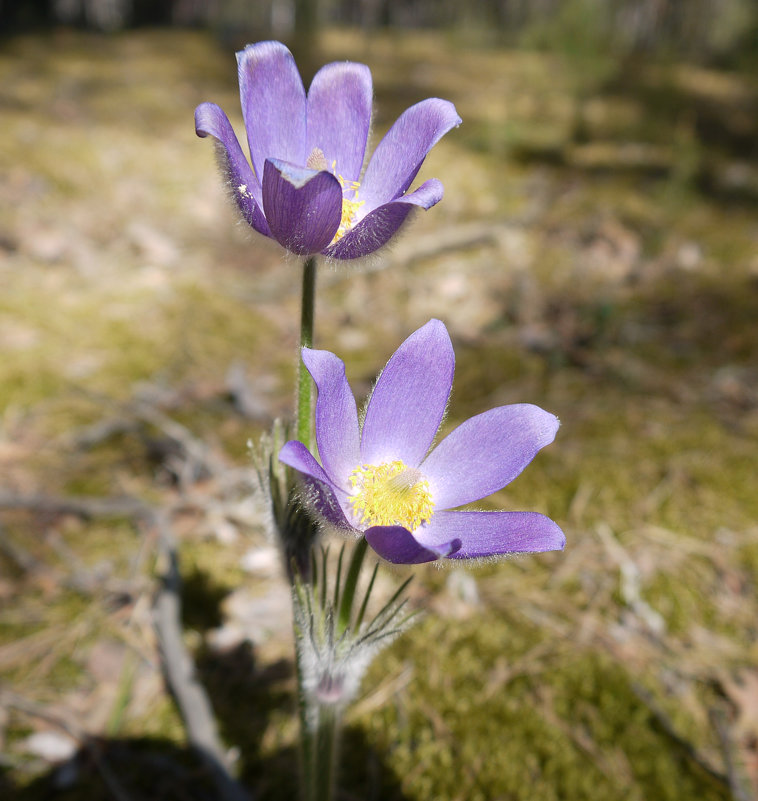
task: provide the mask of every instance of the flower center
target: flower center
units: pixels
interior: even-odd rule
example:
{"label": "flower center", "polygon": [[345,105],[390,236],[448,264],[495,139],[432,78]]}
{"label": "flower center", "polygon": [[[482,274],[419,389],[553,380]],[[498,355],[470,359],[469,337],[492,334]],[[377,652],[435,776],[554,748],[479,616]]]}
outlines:
{"label": "flower center", "polygon": [[400,525],[412,531],[431,518],[434,507],[428,482],[419,470],[407,467],[401,460],[376,465],[361,465],[351,473],[349,480],[354,492],[349,500],[353,507],[353,511],[360,524],[367,526],[385,526]]}
{"label": "flower center", "polygon": [[[357,200],[357,190],[359,186],[359,182],[347,182],[355,191],[353,199],[348,199],[343,196],[342,207],[342,211],[340,225],[331,244],[333,244],[343,237],[346,232],[350,230],[354,223],[356,215],[360,207],[366,202]],[[338,180],[344,185],[342,177],[337,175]]]}
{"label": "flower center", "polygon": [[[361,183],[354,181],[345,181],[341,175],[334,173],[341,186],[343,191],[342,209],[340,225],[331,244],[333,244],[341,239],[348,230],[353,226],[358,211],[366,202],[358,199],[358,191]],[[345,193],[349,193],[353,196],[350,198],[345,197]],[[336,161],[332,166],[333,172],[336,167]]]}
{"label": "flower center", "polygon": [[[335,176],[340,184],[343,194],[340,224],[331,243],[333,244],[340,240],[353,225],[359,209],[366,202],[358,200],[358,191],[361,183],[354,181],[346,181],[341,175],[336,172],[337,165],[335,159],[331,166],[331,171]],[[309,155],[306,164],[307,168],[318,170],[327,170],[328,166],[323,151],[319,148],[314,148]]]}

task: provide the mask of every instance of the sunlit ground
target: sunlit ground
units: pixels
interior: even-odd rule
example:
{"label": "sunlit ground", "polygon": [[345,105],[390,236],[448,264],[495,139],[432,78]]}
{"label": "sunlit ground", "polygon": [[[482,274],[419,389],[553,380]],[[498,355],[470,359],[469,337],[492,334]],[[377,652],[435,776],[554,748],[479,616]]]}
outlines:
{"label": "sunlit ground", "polygon": [[[317,344],[344,357],[355,391],[363,394],[396,345],[433,315],[446,321],[457,351],[457,375],[446,427],[501,403],[532,401],[557,414],[563,423],[556,442],[487,507],[544,511],[563,525],[567,551],[460,569],[414,568],[413,603],[426,611],[422,621],[374,662],[348,724],[340,798],[401,800],[735,799],[735,780],[758,787],[758,601],[758,494],[755,489],[758,434],[758,169],[754,150],[758,83],[741,76],[691,68],[567,62],[545,54],[462,49],[442,36],[409,34],[390,40],[335,33],[324,36],[313,65],[341,57],[366,61],[373,69],[377,104],[374,141],[406,106],[432,95],[453,100],[465,122],[433,150],[421,173],[444,181],[445,200],[415,222],[393,249],[363,267],[323,267],[317,311]],[[227,468],[247,465],[247,443],[289,410],[296,357],[299,267],[237,222],[214,166],[212,145],[195,137],[191,112],[204,99],[222,104],[241,131],[233,50],[197,33],[142,33],[96,39],[67,33],[9,41],[0,55],[0,285],[0,466],[4,504],[29,496],[138,496],[157,504],[177,501],[170,421],[179,422]],[[198,770],[162,681],[150,615],[156,565],[155,538],[123,518],[92,518],[35,510],[3,510],[0,537],[0,682],[19,702],[0,713],[0,789],[19,799],[106,799],[103,764],[136,799],[199,799]],[[240,777],[261,799],[292,799],[295,725],[288,598],[254,508],[225,494],[217,475],[190,476],[194,509],[177,520],[185,582],[186,635],[215,706],[227,746],[240,748]],[[38,733],[76,750],[85,734],[103,738],[74,765],[56,771]],[[407,574],[387,569],[389,586]]]}

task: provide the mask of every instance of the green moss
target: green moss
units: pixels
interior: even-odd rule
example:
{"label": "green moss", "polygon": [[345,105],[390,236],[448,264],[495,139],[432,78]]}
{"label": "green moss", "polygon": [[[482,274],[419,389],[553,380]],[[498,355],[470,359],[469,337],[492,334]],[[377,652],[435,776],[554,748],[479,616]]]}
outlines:
{"label": "green moss", "polygon": [[[753,661],[758,553],[752,541],[758,506],[755,484],[755,407],[749,391],[755,356],[755,206],[702,193],[712,148],[686,116],[696,108],[671,74],[660,92],[643,69],[617,75],[605,64],[532,52],[467,51],[452,59],[438,35],[363,36],[326,30],[323,60],[366,59],[375,68],[380,130],[410,103],[428,95],[452,98],[466,122],[431,153],[424,172],[445,182],[446,201],[417,224],[425,237],[442,227],[490,221],[504,242],[422,256],[387,271],[324,276],[317,313],[319,343],[345,357],[350,375],[366,390],[395,343],[433,314],[449,322],[457,353],[456,385],[444,430],[495,405],[535,402],[561,417],[559,435],[509,487],[476,506],[544,511],[566,528],[568,551],[471,568],[482,602],[466,619],[449,618],[448,571],[418,567],[413,596],[429,615],[372,666],[363,688],[386,693],[382,705],[352,719],[345,747],[344,796],[402,799],[721,799],[727,797],[666,734],[635,691],[638,680],[653,688],[678,728],[698,746],[711,747],[706,697],[666,695],[665,654],[698,651],[688,669],[705,685],[711,662],[724,671]],[[184,393],[189,400],[168,413],[231,460],[246,464],[246,441],[262,426],[235,415],[223,393],[227,368],[241,360],[270,414],[289,414],[297,335],[297,266],[234,226],[234,213],[223,204],[209,148],[192,133],[191,109],[205,99],[233,110],[238,102],[233,56],[200,34],[143,31],[104,39],[66,33],[9,41],[0,56],[0,79],[7,90],[5,167],[8,215],[1,234],[13,243],[0,304],[2,465],[12,467],[13,487],[74,495],[130,492],[159,502],[174,497],[145,441],[162,435],[152,426],[111,438],[86,451],[73,444],[78,428],[121,413],[145,385]],[[241,774],[262,800],[293,797],[294,727],[291,666],[260,664],[252,650],[212,654],[201,645],[203,632],[221,622],[223,598],[247,580],[238,566],[244,544],[223,546],[183,519],[180,546],[186,626],[228,744],[242,747]],[[1,677],[31,696],[89,686],[78,655],[124,619],[99,601],[15,569],[3,573],[14,609],[0,627],[0,646],[82,624],[84,633],[51,657],[44,676],[15,665]],[[127,520],[78,522],[16,513],[4,517],[2,531],[55,571],[71,570],[45,536],[56,531],[86,569],[105,566],[116,576],[131,576],[143,535]],[[666,619],[665,641],[628,666],[614,636],[639,622],[623,593],[619,565],[596,531],[610,531],[640,570],[640,597]],[[583,167],[573,156],[576,146],[629,142],[673,148],[671,168],[654,173],[625,166]],[[124,718],[130,748],[149,735],[145,750],[183,760],[184,732],[173,704],[164,696],[147,719]],[[153,255],[129,227],[135,221],[169,240],[176,254]],[[724,369],[746,382],[742,396],[721,390]],[[698,647],[697,631],[708,632],[724,653]],[[459,308],[455,279],[461,276],[472,305]],[[635,254],[617,276],[611,269],[626,246]],[[679,261],[682,247],[696,258],[686,270]],[[49,797],[41,783],[28,798]],[[598,268],[596,251],[610,254]]]}
{"label": "green moss", "polygon": [[748,582],[754,586],[758,586],[758,542],[750,542],[742,545],[738,550],[738,557],[749,577]]}
{"label": "green moss", "polygon": [[[587,799],[628,798],[678,799],[685,795],[707,799],[727,799],[729,793],[710,779],[657,728],[647,707],[640,701],[622,667],[600,655],[555,644],[529,661],[530,649],[544,641],[545,633],[509,615],[487,615],[486,619],[458,623],[430,618],[405,641],[392,649],[393,674],[405,664],[414,665],[411,685],[366,723],[372,742],[386,754],[407,798],[505,798],[554,799],[579,797]],[[522,671],[508,679],[507,668],[526,656]],[[381,681],[386,667],[374,669],[365,684]]]}

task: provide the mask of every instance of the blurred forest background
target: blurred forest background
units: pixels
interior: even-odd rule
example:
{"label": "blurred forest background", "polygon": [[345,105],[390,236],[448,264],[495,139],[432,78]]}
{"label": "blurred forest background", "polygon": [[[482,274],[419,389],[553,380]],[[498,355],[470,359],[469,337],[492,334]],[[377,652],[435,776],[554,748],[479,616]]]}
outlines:
{"label": "blurred forest background", "polygon": [[[14,801],[191,801],[236,797],[191,747],[182,716],[164,681],[166,637],[177,630],[175,555],[181,572],[181,647],[191,654],[217,719],[216,753],[256,800],[295,798],[296,725],[288,592],[253,496],[248,442],[291,413],[297,342],[299,265],[238,223],[215,168],[212,146],[194,135],[192,111],[203,100],[220,103],[242,135],[234,51],[249,41],[276,36],[292,47],[306,83],[322,63],[345,58],[370,64],[376,95],[373,146],[405,107],[433,95],[453,100],[464,122],[431,151],[420,177],[442,179],[446,197],[378,258],[359,266],[323,265],[316,314],[317,345],[340,354],[359,397],[400,342],[433,315],[446,321],[457,350],[457,373],[447,427],[498,404],[533,401],[561,417],[559,436],[514,483],[488,501],[487,507],[542,510],[566,529],[567,551],[468,567],[414,568],[413,603],[425,616],[373,664],[348,723],[340,801],[548,801],[584,799],[747,801],[758,796],[758,329],[758,4],[750,0],[260,0],[69,0],[0,2],[0,797]],[[385,568],[379,575],[388,594],[410,571]]]}
{"label": "blurred forest background", "polygon": [[598,0],[478,0],[468,3],[444,0],[2,0],[5,31],[54,24],[77,25],[100,31],[116,31],[136,26],[159,25],[210,27],[235,34],[254,32],[286,39],[297,33],[313,37],[322,26],[347,25],[369,30],[385,27],[442,30],[469,30],[479,39],[505,46],[563,44],[588,56],[587,46],[621,52],[667,52],[692,60],[733,64],[748,56],[755,57],[758,46],[758,11],[751,0]]}

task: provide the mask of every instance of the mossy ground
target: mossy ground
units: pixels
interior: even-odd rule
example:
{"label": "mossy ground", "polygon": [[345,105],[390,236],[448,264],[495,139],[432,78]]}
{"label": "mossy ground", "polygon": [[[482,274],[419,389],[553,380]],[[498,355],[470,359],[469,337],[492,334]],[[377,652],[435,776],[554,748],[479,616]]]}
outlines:
{"label": "mossy ground", "polygon": [[[457,374],[448,425],[498,404],[528,400],[557,413],[563,423],[556,442],[488,506],[543,510],[565,527],[567,551],[471,567],[477,593],[461,599],[456,571],[418,568],[414,602],[429,614],[371,666],[344,745],[344,799],[728,799],[730,790],[708,771],[727,772],[713,711],[726,713],[734,753],[750,768],[758,725],[738,689],[756,665],[758,370],[758,250],[756,157],[740,127],[758,97],[754,79],[734,74],[602,63],[596,71],[546,53],[455,48],[448,38],[417,33],[366,40],[353,33],[327,32],[313,63],[348,57],[369,63],[375,75],[378,132],[409,104],[432,94],[454,100],[465,123],[434,148],[422,173],[443,180],[447,197],[378,262],[387,269],[323,268],[317,310],[317,343],[342,355],[356,391],[363,392],[399,342],[433,315],[447,322],[457,350]],[[9,492],[171,498],[176,489],[159,427],[141,418],[134,404],[148,397],[231,464],[246,465],[246,441],[290,409],[297,331],[299,266],[236,223],[213,166],[212,147],[194,136],[191,111],[211,99],[239,118],[233,54],[199,33],[144,32],[101,38],[61,32],[5,42],[0,57],[4,146],[0,160],[0,411],[0,469]],[[0,552],[0,675],[5,686],[104,738],[100,755],[132,791],[172,800],[200,787],[178,718],[160,683],[149,613],[155,566],[154,542],[127,521],[81,520],[16,511],[4,513],[0,536],[35,559],[31,566]],[[244,551],[263,540],[260,529],[242,526],[230,540],[206,511],[185,514],[180,527],[187,635],[215,704],[227,744],[241,747],[240,774],[260,799],[293,798],[294,726],[287,618],[269,640],[222,654],[210,647],[207,634],[224,622],[224,600],[241,585],[266,598],[277,577],[250,577],[238,567]],[[40,721],[16,710],[0,721],[6,798],[108,798],[97,770],[85,759],[75,784],[55,791],[45,767],[22,747]],[[228,370],[243,364],[261,413],[246,418],[229,402]],[[81,434],[103,419],[134,422],[85,448]],[[198,495],[212,505],[214,490],[197,477]],[[128,604],[113,594],[119,581],[130,583]],[[96,577],[89,591],[67,577]]]}

